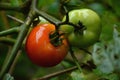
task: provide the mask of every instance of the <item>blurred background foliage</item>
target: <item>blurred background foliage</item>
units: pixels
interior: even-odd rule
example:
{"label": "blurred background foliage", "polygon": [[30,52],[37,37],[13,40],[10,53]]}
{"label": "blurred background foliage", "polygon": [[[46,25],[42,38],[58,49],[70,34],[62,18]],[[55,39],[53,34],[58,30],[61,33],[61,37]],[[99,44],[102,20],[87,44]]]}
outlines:
{"label": "blurred background foliage", "polygon": [[[93,47],[93,52],[90,50],[92,53],[92,56],[88,55],[85,54],[85,52],[78,50],[76,51],[76,55],[80,63],[81,63],[90,59],[91,57],[97,66],[97,69],[92,70],[94,71],[88,71],[90,70],[83,69],[83,73],[85,74],[80,73],[76,70],[75,70],[71,72],[65,73],[56,77],[51,78],[50,80],[120,80],[120,61],[120,40],[119,36],[120,26],[120,9],[119,4],[120,6],[120,0],[38,0],[38,9],[43,11],[55,17],[56,18],[61,20],[63,16],[65,13],[63,10],[62,6],[64,2],[64,4],[67,8],[69,11],[74,9],[89,8],[95,11],[100,15],[101,19],[102,27],[102,31],[100,39],[100,42],[95,44]],[[45,68],[39,67],[31,63],[28,58],[24,50],[18,54],[18,58],[17,58],[11,71],[10,71],[16,80],[33,80],[37,77],[41,77],[46,75],[49,74],[74,66],[75,66],[74,62],[73,61],[69,56],[69,54],[66,58],[62,63],[54,67],[49,68]],[[0,31],[1,31],[14,27],[21,25],[21,23],[15,21],[6,16],[9,15],[10,15],[15,17],[23,21],[24,21],[27,15],[20,12],[10,11],[2,11],[1,9],[0,14]],[[7,55],[9,55],[9,51],[11,51],[12,46],[4,43],[0,42],[0,70],[6,56]],[[0,4],[2,2],[9,3],[13,6],[17,6],[23,4],[23,3],[28,0],[0,0]],[[12,35],[7,36],[12,38],[16,39],[17,35],[18,34],[14,34]],[[117,28],[113,28],[116,26],[117,26]]]}

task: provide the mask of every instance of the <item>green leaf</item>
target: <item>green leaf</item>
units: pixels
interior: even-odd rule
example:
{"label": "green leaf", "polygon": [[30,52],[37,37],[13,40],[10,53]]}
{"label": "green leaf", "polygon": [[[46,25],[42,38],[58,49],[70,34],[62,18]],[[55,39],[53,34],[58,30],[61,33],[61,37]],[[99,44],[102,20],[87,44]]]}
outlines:
{"label": "green leaf", "polygon": [[52,4],[55,0],[39,0],[38,3],[38,7],[40,8],[48,6]]}
{"label": "green leaf", "polygon": [[47,13],[56,17],[58,17],[59,11],[59,1],[57,0],[38,0],[39,5],[38,3],[38,9],[42,10]]}
{"label": "green leaf", "polygon": [[107,79],[108,80],[120,80],[119,74],[113,73],[107,74],[102,72],[98,69],[95,69],[93,72],[97,75],[98,75],[100,80],[106,79],[105,80]]}
{"label": "green leaf", "polygon": [[112,7],[119,16],[120,16],[120,6],[119,8],[120,4],[120,0],[109,0]]}
{"label": "green leaf", "polygon": [[91,3],[89,6],[88,4],[89,8],[90,8],[95,11],[100,15],[103,15],[105,12],[105,8],[102,4],[98,3]]}
{"label": "green leaf", "polygon": [[72,80],[85,80],[84,75],[78,71],[73,71],[75,72],[72,72],[70,76],[71,76]]}
{"label": "green leaf", "polygon": [[12,6],[16,6],[20,5],[20,0],[10,0]]}
{"label": "green leaf", "polygon": [[114,24],[118,24],[119,22],[116,15],[112,12],[107,10],[106,10],[104,14],[104,15],[101,16],[102,30],[102,31],[101,35],[100,40],[105,40],[106,42],[111,40],[112,38],[113,40],[113,28]]}
{"label": "green leaf", "polygon": [[116,72],[120,72],[120,61],[119,63],[120,59],[120,48],[119,50],[120,46],[120,33],[116,30],[118,29],[114,28],[113,35],[113,40],[108,42],[106,45],[104,42],[101,42],[94,45],[93,50],[92,56],[93,58],[94,63],[96,64],[98,69],[102,71],[104,73],[108,74],[114,72],[112,71]]}
{"label": "green leaf", "polygon": [[4,76],[3,80],[14,80],[14,78],[8,73]]}
{"label": "green leaf", "polygon": [[111,73],[113,70],[113,66],[109,58],[108,54],[105,50],[104,48],[104,44],[100,43],[98,43],[94,45],[94,50],[92,54],[93,60],[96,65],[97,65],[98,69],[99,69],[104,73]]}
{"label": "green leaf", "polygon": [[112,74],[107,76],[108,78],[106,79],[113,80],[120,80],[119,76],[115,74]]}

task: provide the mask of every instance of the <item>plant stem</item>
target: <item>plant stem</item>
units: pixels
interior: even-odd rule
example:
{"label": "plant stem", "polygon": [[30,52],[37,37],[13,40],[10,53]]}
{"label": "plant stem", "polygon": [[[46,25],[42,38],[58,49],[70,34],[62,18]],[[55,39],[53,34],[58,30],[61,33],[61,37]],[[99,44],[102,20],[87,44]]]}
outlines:
{"label": "plant stem", "polygon": [[0,43],[7,43],[5,44],[13,45],[14,44],[16,40],[14,39],[13,39],[6,37],[0,37]]}
{"label": "plant stem", "polygon": [[[46,75],[40,78],[34,80],[49,80],[49,79],[57,76],[62,74],[71,72],[79,68],[77,67],[79,66],[74,66],[60,71],[59,71]],[[92,70],[96,68],[92,65],[94,64],[91,64],[91,61],[88,61],[88,63],[84,63],[80,65],[81,67],[82,68],[86,70],[92,71]]]}
{"label": "plant stem", "polygon": [[86,49],[82,48],[79,49],[82,50],[87,53],[91,55],[93,54]]}
{"label": "plant stem", "polygon": [[21,7],[19,6],[13,6],[9,3],[0,3],[0,10],[10,10],[21,11]]}
{"label": "plant stem", "polygon": [[71,46],[70,45],[70,50],[69,50],[72,57],[76,65],[77,66],[79,71],[80,71],[81,74],[82,70],[76,57],[73,51]]}
{"label": "plant stem", "polygon": [[[31,2],[31,0],[28,0],[24,3],[22,5],[13,6],[13,5],[11,5],[10,3],[3,3],[2,2],[0,3],[0,10],[11,10],[11,11],[18,11],[18,12],[23,12],[24,13],[27,12],[30,9],[27,9],[27,8],[29,8]],[[26,11],[26,10],[28,10]],[[26,10],[25,10],[26,9]]]}
{"label": "plant stem", "polygon": [[9,71],[10,74],[12,74],[14,70],[19,57],[21,56],[21,54],[22,50],[19,50],[13,62]]}
{"label": "plant stem", "polygon": [[22,24],[24,23],[22,20],[18,19],[17,18],[10,15],[8,15],[6,16]]}
{"label": "plant stem", "polygon": [[14,60],[16,55],[17,55],[17,53],[20,48],[25,37],[27,33],[31,23],[34,18],[35,14],[35,12],[31,9],[27,18],[25,22],[25,23],[20,26],[21,28],[21,30],[16,41],[15,45],[14,45],[9,57],[6,59],[5,63],[2,67],[2,69],[0,73],[0,78],[4,78],[3,77],[5,74],[6,73],[8,72],[10,68],[12,63],[13,63]]}
{"label": "plant stem", "polygon": [[0,36],[3,36],[12,34],[20,31],[20,28],[18,27],[13,27],[13,28],[6,30],[5,30],[1,32],[0,31]]}
{"label": "plant stem", "polygon": [[[53,24],[58,25],[61,23],[61,21],[49,15],[46,13],[37,9],[35,5],[34,8],[35,11],[38,15],[42,16],[44,18],[49,21],[50,23],[53,23]],[[35,3],[37,2],[37,0],[34,0],[35,1]],[[36,5],[36,4],[35,4]]]}
{"label": "plant stem", "polygon": [[35,10],[38,14],[39,15],[41,16],[47,20],[51,23],[57,25],[61,23],[61,21],[49,15],[42,11],[35,9]]}
{"label": "plant stem", "polygon": [[52,73],[48,75],[42,77],[36,80],[47,80],[51,78],[61,74],[70,72],[78,68],[76,67],[78,66],[74,66],[74,67],[69,68],[58,72]]}

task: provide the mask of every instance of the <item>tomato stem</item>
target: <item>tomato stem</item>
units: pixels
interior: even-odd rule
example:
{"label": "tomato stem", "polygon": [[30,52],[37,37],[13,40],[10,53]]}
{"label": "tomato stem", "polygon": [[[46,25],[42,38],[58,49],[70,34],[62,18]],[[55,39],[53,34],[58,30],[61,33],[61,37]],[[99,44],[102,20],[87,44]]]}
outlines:
{"label": "tomato stem", "polygon": [[78,48],[81,50],[82,50],[90,55],[92,55],[92,53],[87,50],[83,48]]}
{"label": "tomato stem", "polygon": [[76,24],[74,32],[78,32],[79,34],[83,34],[83,31],[87,29],[86,28],[82,23],[82,22],[79,21],[77,25]]}
{"label": "tomato stem", "polygon": [[56,46],[56,47],[61,45],[62,43],[63,38],[60,37],[63,35],[64,35],[64,33],[60,33],[62,34],[58,33],[58,31],[54,31],[56,32],[51,33],[49,37],[50,38],[50,42],[55,46]]}
{"label": "tomato stem", "polygon": [[67,25],[66,24],[74,27],[75,28],[74,32],[79,32],[79,34],[83,34],[83,31],[87,28],[81,23],[83,22],[79,21],[78,24],[75,24],[69,21],[69,13],[66,8],[65,6],[64,9],[66,13],[66,20],[65,21],[60,23],[57,25],[59,29],[59,26],[63,25]]}
{"label": "tomato stem", "polygon": [[69,49],[71,50],[69,50],[72,57],[76,65],[77,66],[80,73],[82,72],[82,70],[76,57],[72,49],[72,47],[71,45]]}

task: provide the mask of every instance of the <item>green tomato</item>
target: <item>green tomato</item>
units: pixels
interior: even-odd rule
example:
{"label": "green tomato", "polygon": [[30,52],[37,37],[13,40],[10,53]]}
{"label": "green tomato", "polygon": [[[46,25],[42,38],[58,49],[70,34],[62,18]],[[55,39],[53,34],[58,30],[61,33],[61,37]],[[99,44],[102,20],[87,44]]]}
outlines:
{"label": "green tomato", "polygon": [[[100,35],[101,31],[101,21],[99,15],[95,12],[89,9],[77,9],[79,10],[74,10],[70,11],[68,15],[69,15],[69,22],[74,24],[77,25],[78,25],[80,21],[82,24],[83,25],[84,25],[86,29],[81,32],[78,30],[77,30],[78,32],[75,31],[75,26],[74,29],[72,25],[72,28],[70,25],[66,25],[60,26],[60,30],[64,31],[62,32],[67,32],[70,34],[67,34],[67,37],[70,44],[71,45],[75,47],[84,48],[82,47],[87,47],[94,44],[95,42],[99,40]],[[66,19],[66,15],[63,19],[64,22]]]}

